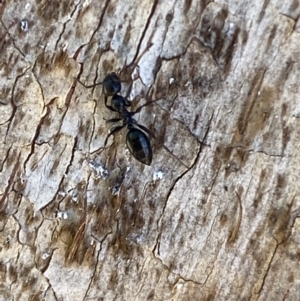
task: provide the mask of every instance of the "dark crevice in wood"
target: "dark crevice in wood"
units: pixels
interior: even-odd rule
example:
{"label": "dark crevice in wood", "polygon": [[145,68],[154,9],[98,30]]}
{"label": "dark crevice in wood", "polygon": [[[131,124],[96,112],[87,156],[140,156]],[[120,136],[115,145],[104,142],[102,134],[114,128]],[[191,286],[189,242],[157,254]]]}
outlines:
{"label": "dark crevice in wood", "polygon": [[[58,46],[59,43],[65,31],[67,25],[71,20],[76,11],[78,6],[80,5],[80,0],[75,6],[69,17],[66,22],[64,22],[62,26],[62,30],[58,37],[58,38],[55,45],[54,49],[57,50]],[[76,3],[75,1],[74,3]]]}
{"label": "dark crevice in wood", "polygon": [[155,11],[158,4],[158,0],[154,0],[150,13],[148,17],[141,35],[141,37],[138,44],[136,48],[136,54],[134,58],[133,57],[133,62],[135,62],[138,56],[138,54],[140,51],[141,45],[145,37],[146,33],[149,28],[149,26]]}

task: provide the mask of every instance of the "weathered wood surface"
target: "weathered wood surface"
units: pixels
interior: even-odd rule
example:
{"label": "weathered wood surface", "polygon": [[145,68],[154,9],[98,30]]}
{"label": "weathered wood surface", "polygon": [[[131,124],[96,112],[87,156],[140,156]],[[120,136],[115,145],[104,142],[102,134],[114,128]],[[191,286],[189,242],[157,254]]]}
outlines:
{"label": "weathered wood surface", "polygon": [[[0,6],[1,19],[0,88],[1,133],[0,211],[0,300],[294,300],[300,300],[300,209],[299,205],[300,109],[300,4],[297,0],[251,1],[108,1],[1,1]],[[151,139],[155,155],[150,167],[142,165],[131,156],[125,145],[125,129],[110,140],[105,151],[102,147],[110,126],[102,118],[112,118],[113,114],[105,108],[101,85],[91,90],[79,85],[74,78],[79,78],[87,84],[98,82],[111,71],[121,72],[125,95],[132,73],[135,79],[131,95],[134,107],[151,100],[157,100],[156,104],[145,107],[137,117],[138,121],[157,134],[157,141]],[[139,72],[129,65],[152,43],[139,60]],[[163,142],[184,164],[175,159],[162,146]]]}

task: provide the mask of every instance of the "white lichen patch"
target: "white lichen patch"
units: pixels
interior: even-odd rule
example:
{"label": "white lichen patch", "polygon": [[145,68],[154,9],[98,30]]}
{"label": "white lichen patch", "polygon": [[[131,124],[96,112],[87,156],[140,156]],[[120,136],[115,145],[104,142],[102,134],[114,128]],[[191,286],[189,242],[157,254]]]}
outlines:
{"label": "white lichen patch", "polygon": [[103,179],[107,179],[109,175],[109,171],[108,170],[101,162],[98,162],[95,160],[88,162],[89,167],[94,171],[94,176],[96,179],[103,178]]}
{"label": "white lichen patch", "polygon": [[159,170],[157,172],[156,170],[153,174],[153,181],[161,180],[163,179],[165,174],[164,173],[163,171]]}
{"label": "white lichen patch", "polygon": [[61,219],[66,220],[68,217],[68,215],[66,211],[58,211],[56,214],[56,218],[59,219]]}
{"label": "white lichen patch", "polygon": [[50,256],[48,253],[43,253],[42,255],[42,259],[45,260]]}

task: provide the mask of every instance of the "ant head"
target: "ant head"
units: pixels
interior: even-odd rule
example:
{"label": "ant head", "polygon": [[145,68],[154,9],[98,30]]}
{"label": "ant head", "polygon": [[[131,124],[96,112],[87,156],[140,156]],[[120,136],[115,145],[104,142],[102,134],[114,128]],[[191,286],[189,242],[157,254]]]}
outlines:
{"label": "ant head", "polygon": [[121,90],[121,81],[115,72],[109,74],[104,78],[103,83],[103,91],[105,96],[112,96],[120,92]]}

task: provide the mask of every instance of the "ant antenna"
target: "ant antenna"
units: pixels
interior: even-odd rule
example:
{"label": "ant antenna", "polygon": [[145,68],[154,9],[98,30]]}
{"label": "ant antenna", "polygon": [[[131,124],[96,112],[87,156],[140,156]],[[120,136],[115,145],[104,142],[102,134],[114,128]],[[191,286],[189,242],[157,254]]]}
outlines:
{"label": "ant antenna", "polygon": [[[125,59],[125,64],[121,70],[120,72],[121,74],[124,69],[130,68],[138,66],[138,63],[142,56],[152,47],[153,43],[149,43],[140,55],[131,63],[127,66],[126,65],[126,61]],[[96,87],[96,86],[105,84],[105,78],[104,81],[96,83],[91,85],[87,85],[77,78],[75,79],[83,86],[88,89]],[[117,74],[113,72],[109,74],[113,76],[121,83],[124,82],[129,82],[125,80],[120,80],[117,75]],[[130,91],[132,87],[133,82],[132,80],[130,86],[129,91]]]}
{"label": "ant antenna", "polygon": [[91,85],[86,85],[81,81],[77,78],[75,79],[83,86],[88,89],[90,88],[94,88],[94,87],[99,85],[103,85],[103,82],[99,82],[95,84]]}

